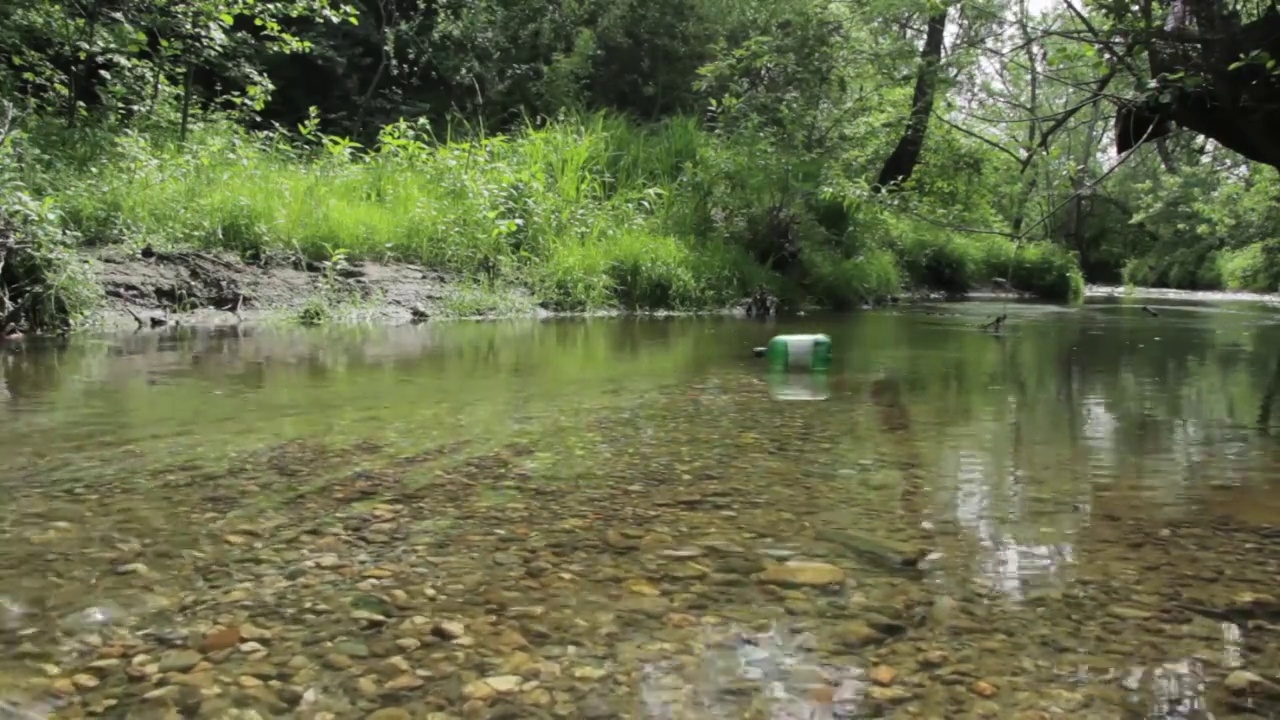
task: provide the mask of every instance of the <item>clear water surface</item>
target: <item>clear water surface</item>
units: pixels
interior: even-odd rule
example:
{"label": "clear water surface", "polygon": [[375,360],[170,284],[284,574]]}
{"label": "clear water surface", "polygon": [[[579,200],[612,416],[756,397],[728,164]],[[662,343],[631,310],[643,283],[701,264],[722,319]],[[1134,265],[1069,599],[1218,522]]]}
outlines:
{"label": "clear water surface", "polygon": [[[979,301],[760,323],[735,319],[579,320],[316,330],[174,331],[0,347],[0,717],[221,718],[1267,718],[1280,716],[1280,452],[1268,406],[1280,380],[1280,316],[1266,305],[1177,298],[1147,304],[1116,296],[1073,308],[1011,303],[1008,326],[998,337],[975,328],[1007,306]],[[750,351],[778,332],[830,333],[837,357],[828,376],[771,376]]]}

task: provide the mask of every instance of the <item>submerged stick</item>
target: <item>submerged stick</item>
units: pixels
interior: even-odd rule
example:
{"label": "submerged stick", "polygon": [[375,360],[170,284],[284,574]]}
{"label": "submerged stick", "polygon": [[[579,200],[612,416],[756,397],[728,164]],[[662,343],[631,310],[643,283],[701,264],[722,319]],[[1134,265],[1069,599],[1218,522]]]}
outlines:
{"label": "submerged stick", "polygon": [[129,307],[126,304],[125,309],[133,318],[137,324],[137,329],[142,329],[145,324],[141,317]]}
{"label": "submerged stick", "polygon": [[238,293],[235,305],[231,309],[227,310],[237,318],[238,323],[242,323],[243,319],[240,312],[244,298],[244,293]]}
{"label": "submerged stick", "polygon": [[986,323],[979,326],[979,329],[984,330],[990,330],[994,332],[999,332],[1003,323],[1007,320],[1007,314],[1002,313],[994,319]]}

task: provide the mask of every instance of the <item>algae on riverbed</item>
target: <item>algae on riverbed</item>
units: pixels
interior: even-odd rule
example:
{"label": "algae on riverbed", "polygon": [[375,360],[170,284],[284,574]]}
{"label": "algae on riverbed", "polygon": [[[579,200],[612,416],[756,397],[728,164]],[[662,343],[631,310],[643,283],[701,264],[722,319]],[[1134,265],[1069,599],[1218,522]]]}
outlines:
{"label": "algae on riverbed", "polygon": [[[1274,579],[1280,568],[1280,512],[1235,513],[1225,478],[1254,493],[1279,459],[1266,437],[1238,430],[1268,369],[1231,355],[1256,329],[1215,317],[1165,310],[1157,323],[1100,306],[1075,313],[1020,312],[1003,340],[909,315],[865,315],[830,324],[841,355],[826,403],[776,403],[748,352],[771,327],[725,320],[555,323],[222,338],[196,334],[120,341],[109,356],[84,347],[7,358],[2,463],[8,492],[0,535],[0,700],[53,704],[55,717],[627,717],[791,717],[818,706],[840,717],[1198,717],[1264,717],[1280,708],[1274,689],[1280,661]],[[849,532],[936,551],[911,575],[822,539]]]}

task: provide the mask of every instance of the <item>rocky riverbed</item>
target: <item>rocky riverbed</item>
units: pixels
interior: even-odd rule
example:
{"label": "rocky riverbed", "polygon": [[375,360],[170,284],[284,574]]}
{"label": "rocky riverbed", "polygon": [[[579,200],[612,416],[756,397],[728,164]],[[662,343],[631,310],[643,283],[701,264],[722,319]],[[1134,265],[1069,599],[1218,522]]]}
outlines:
{"label": "rocky riverbed", "polygon": [[[1059,545],[1018,545],[1010,535],[975,533],[918,498],[931,490],[930,471],[893,444],[905,442],[898,424],[884,444],[841,455],[842,423],[821,418],[804,403],[782,406],[764,422],[744,425],[764,396],[698,386],[596,414],[580,431],[494,444],[297,440],[246,453],[115,463],[10,466],[0,556],[0,717],[209,718],[585,718],[1017,718],[1269,718],[1280,712],[1280,527],[1197,513],[1167,519],[1116,497],[1051,511],[1069,530]],[[856,422],[886,420],[884,407],[871,409]]]}

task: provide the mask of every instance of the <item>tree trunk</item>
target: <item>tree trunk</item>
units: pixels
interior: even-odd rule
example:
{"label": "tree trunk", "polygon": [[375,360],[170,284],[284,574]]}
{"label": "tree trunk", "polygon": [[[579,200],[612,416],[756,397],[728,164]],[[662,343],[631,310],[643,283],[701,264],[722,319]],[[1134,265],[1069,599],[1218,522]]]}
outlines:
{"label": "tree trunk", "polygon": [[878,185],[884,188],[904,182],[910,178],[919,161],[936,95],[938,70],[941,60],[948,9],[944,9],[928,18],[926,35],[921,52],[921,62],[917,75],[910,114],[907,126],[897,145],[883,166],[878,179]]}

